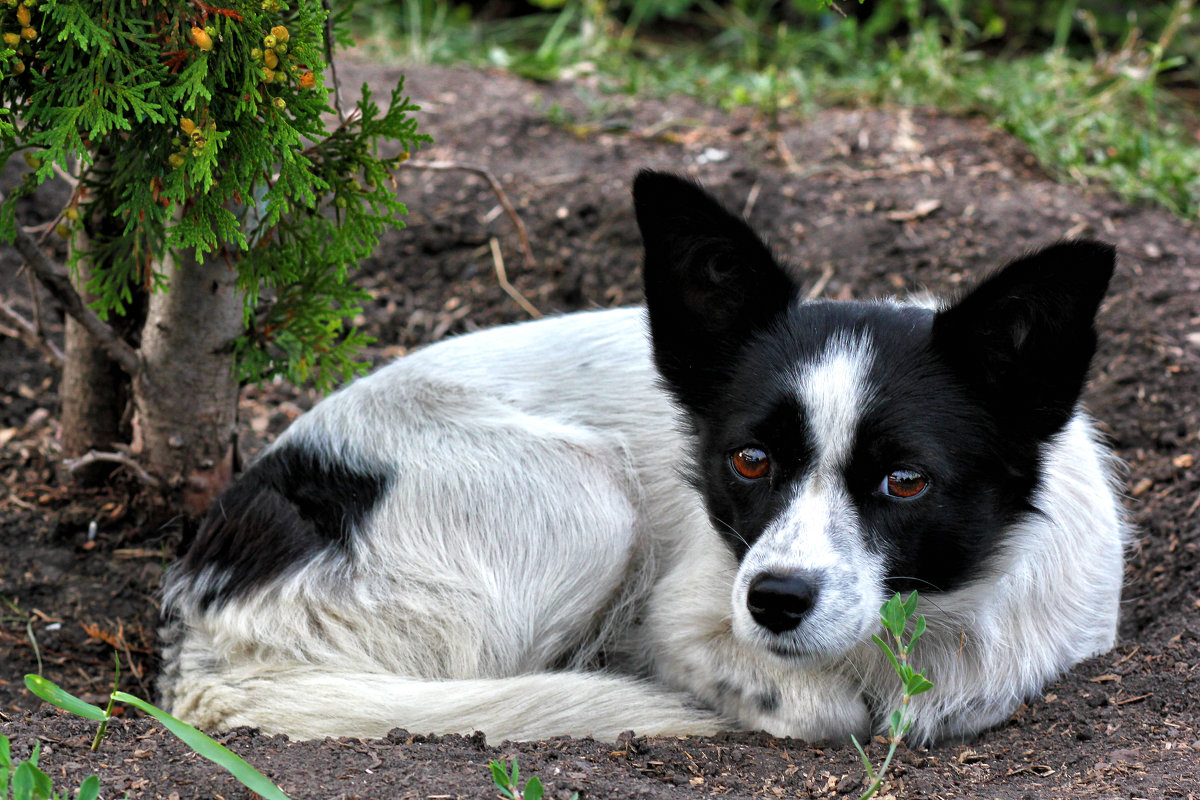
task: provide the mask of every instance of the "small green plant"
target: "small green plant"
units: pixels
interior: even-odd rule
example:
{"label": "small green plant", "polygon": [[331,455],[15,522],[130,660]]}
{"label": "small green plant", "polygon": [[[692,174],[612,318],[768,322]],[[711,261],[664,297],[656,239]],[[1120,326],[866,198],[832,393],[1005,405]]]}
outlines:
{"label": "small green plant", "polygon": [[[98,749],[102,740],[115,702],[132,705],[158,720],[163,726],[199,755],[222,767],[241,783],[264,800],[291,800],[288,796],[260,772],[240,757],[202,732],[144,700],[120,691],[114,687],[106,710],[77,698],[42,676],[27,673],[24,680],[27,688],[41,699],[63,710],[101,723],[91,749]],[[14,794],[13,800],[51,800],[50,793]],[[0,765],[7,762],[8,753],[6,741],[0,759]],[[96,792],[84,796],[82,786],[79,798],[94,800]],[[36,767],[37,748],[31,759]],[[0,800],[7,800],[6,796],[0,791]],[[48,778],[44,786],[49,791]]]}
{"label": "small green plant", "polygon": [[[539,777],[532,776],[528,779],[523,789],[519,787],[519,769],[517,759],[513,758],[510,770],[504,761],[493,761],[489,763],[495,785],[506,800],[542,800],[544,789]],[[570,800],[577,800],[579,793],[575,793]]]}
{"label": "small green plant", "polygon": [[[0,800],[62,800],[64,796],[53,791],[52,781],[38,766],[41,744],[36,742],[28,759],[13,764],[11,755],[10,742],[7,737],[0,735]],[[95,775],[91,775],[82,782],[75,796],[77,800],[96,800],[99,794],[99,778]]]}
{"label": "small green plant", "polygon": [[858,800],[867,800],[877,793],[892,759],[911,723],[909,712],[911,698],[932,688],[933,684],[921,673],[916,671],[908,661],[917,642],[926,629],[926,621],[923,615],[916,617],[912,633],[905,640],[905,634],[909,621],[916,613],[918,602],[918,593],[914,591],[904,600],[898,592],[881,607],[881,621],[895,644],[895,650],[881,637],[873,635],[873,639],[891,663],[902,685],[901,707],[893,712],[890,719],[888,752],[880,768],[876,771],[861,744],[852,736],[853,743],[859,753],[871,784]]}

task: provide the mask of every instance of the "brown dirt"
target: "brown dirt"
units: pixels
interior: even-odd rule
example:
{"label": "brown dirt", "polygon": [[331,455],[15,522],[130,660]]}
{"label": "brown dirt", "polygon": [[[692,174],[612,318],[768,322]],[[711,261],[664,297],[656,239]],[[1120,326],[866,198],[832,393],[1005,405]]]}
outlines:
{"label": "brown dirt", "polygon": [[[412,210],[407,231],[390,235],[360,276],[375,298],[360,322],[380,340],[369,355],[377,363],[444,336],[526,317],[497,284],[488,240],[498,238],[511,279],[537,308],[549,312],[638,302],[638,242],[627,194],[631,176],[642,165],[691,172],[765,231],[804,279],[834,298],[955,287],[1031,247],[1073,234],[1117,242],[1123,256],[1101,319],[1103,339],[1087,401],[1127,463],[1128,509],[1138,529],[1128,562],[1121,641],[1115,650],[1079,666],[1005,724],[973,741],[903,752],[885,792],[903,798],[1200,798],[1200,464],[1200,234],[1162,211],[1130,207],[1101,192],[1060,186],[1037,169],[1023,148],[982,121],[888,110],[833,110],[785,125],[779,138],[749,112],[720,113],[688,100],[640,101],[603,93],[585,80],[540,86],[497,73],[424,67],[408,69],[408,89],[424,106],[422,125],[438,142],[419,156],[485,164],[500,176],[529,228],[539,266],[523,264],[511,226],[483,182],[466,174],[404,170],[398,191]],[[101,753],[87,751],[92,726],[38,706],[22,688],[20,676],[37,669],[36,647],[48,676],[95,701],[105,694],[114,647],[122,654],[122,688],[147,696],[152,685],[158,580],[179,539],[178,526],[152,523],[121,485],[93,492],[66,491],[53,473],[55,376],[40,358],[12,340],[0,338],[0,475],[0,596],[13,603],[0,608],[0,728],[21,756],[40,738],[44,765],[63,789],[95,771],[108,798],[245,798],[248,792],[142,717],[117,721]],[[570,739],[517,744],[393,732],[386,740],[293,743],[242,729],[219,737],[297,798],[496,798],[486,766],[489,759],[519,756],[523,773],[540,775],[551,797],[857,797],[864,773],[854,751],[750,734],[707,739],[628,739],[615,745]],[[309,392],[275,384],[244,391],[242,413],[246,452],[261,446],[315,399]],[[344,84],[388,88],[398,73],[350,58],[340,68]],[[0,289],[31,311],[11,250],[3,250]],[[46,220],[55,208],[47,200],[21,209],[26,224]]]}

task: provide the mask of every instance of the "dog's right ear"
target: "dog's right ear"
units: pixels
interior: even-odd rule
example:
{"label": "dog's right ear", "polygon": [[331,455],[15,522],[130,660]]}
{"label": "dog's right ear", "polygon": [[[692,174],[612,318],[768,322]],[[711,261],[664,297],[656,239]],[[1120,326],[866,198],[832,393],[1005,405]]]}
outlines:
{"label": "dog's right ear", "polygon": [[705,408],[713,394],[721,391],[739,351],[752,335],[766,327],[794,301],[799,287],[773,257],[765,244],[740,217],[735,216],[693,181],[671,174],[644,170],[636,176],[633,190],[636,216],[645,247],[644,284],[656,365],[680,401],[695,411]]}
{"label": "dog's right ear", "polygon": [[1061,242],[1014,261],[978,285],[957,303],[938,314],[933,326],[933,346],[1009,431],[1020,430],[1023,438],[1045,439],[1062,428],[1074,413],[1097,343],[1095,317],[1113,274],[1116,254],[1113,246],[1091,240]]}

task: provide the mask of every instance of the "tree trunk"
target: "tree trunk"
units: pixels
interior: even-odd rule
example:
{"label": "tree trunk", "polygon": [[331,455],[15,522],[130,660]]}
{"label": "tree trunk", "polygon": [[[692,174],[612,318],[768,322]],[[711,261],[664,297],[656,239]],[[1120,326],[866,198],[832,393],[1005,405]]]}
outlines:
{"label": "tree trunk", "polygon": [[[61,445],[63,459],[77,458],[92,450],[111,451],[130,440],[131,392],[129,375],[113,360],[99,341],[68,313],[65,321],[64,362],[59,393],[61,405]],[[71,248],[82,255],[70,280],[83,302],[90,305],[98,298],[85,289],[93,273],[93,263],[87,255],[93,234],[112,236],[113,232],[103,230],[105,226],[112,227],[114,222],[97,214],[89,218],[74,235]],[[114,331],[128,342],[135,342],[142,324],[145,307],[145,295],[139,289],[133,289],[123,318],[109,318]],[[88,485],[101,483],[114,468],[112,462],[96,462],[61,478],[65,482],[72,480]]]}
{"label": "tree trunk", "polygon": [[234,271],[217,257],[198,263],[189,251],[167,255],[160,271],[166,276],[166,287],[150,296],[146,322],[142,332],[143,373],[134,384],[135,406],[135,446],[146,469],[180,492],[185,512],[198,516],[230,480],[235,467],[238,384],[234,371],[233,342],[242,330],[243,296],[236,288]]}
{"label": "tree trunk", "polygon": [[[128,440],[122,431],[122,420],[128,399],[128,376],[110,359],[103,346],[69,315],[65,323],[64,363],[59,394],[61,401],[61,438],[62,454],[65,459],[76,458],[91,450],[112,451],[114,446]],[[103,480],[112,469],[112,463],[99,462],[77,472],[71,477],[86,484]],[[72,281],[86,304],[97,299],[84,289],[91,274],[84,259]]]}

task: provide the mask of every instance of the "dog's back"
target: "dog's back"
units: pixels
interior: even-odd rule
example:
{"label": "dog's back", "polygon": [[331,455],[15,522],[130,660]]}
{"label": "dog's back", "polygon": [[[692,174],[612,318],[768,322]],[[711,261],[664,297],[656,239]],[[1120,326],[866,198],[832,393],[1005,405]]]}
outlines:
{"label": "dog's back", "polygon": [[[205,728],[247,723],[300,735],[381,734],[400,723],[418,730],[490,730],[505,736],[529,736],[549,725],[564,733],[613,735],[631,727],[715,729],[712,717],[648,686],[581,672],[615,660],[633,616],[644,600],[658,543],[642,535],[704,522],[695,507],[678,502],[683,478],[669,466],[683,458],[670,404],[656,383],[640,309],[582,314],[488,331],[421,351],[335,393],[294,423],[211,509],[187,555],[172,569],[165,598],[169,617],[164,702]],[[296,696],[319,697],[320,711],[307,715]],[[570,723],[556,722],[583,703],[591,709]]]}

